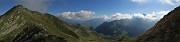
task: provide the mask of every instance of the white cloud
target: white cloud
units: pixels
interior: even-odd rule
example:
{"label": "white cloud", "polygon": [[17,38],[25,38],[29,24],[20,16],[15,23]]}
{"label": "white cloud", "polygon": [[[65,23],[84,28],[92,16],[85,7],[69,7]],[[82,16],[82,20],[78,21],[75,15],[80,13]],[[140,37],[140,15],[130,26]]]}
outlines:
{"label": "white cloud", "polygon": [[144,19],[145,20],[158,20],[162,18],[164,18],[162,17],[170,12],[171,11],[163,11],[148,13],[144,14],[140,13],[126,14],[122,13],[117,13],[110,15],[106,16],[108,15],[104,15],[96,17],[92,16],[96,13],[92,11],[88,11],[82,10],[78,12],[65,12],[58,14],[58,18],[59,17],[63,19],[77,20],[89,20],[93,19],[98,18],[105,21],[111,21],[116,20],[127,19],[140,18]]}
{"label": "white cloud", "polygon": [[158,20],[162,18],[164,18],[162,17],[170,12],[171,11],[158,11],[160,12],[155,12],[144,14],[140,13],[128,14],[119,13],[111,14],[113,15],[106,17],[108,16],[103,16],[107,18],[105,19],[109,21],[110,20],[111,21],[116,20],[127,19],[140,18],[144,19],[145,20]]}
{"label": "white cloud", "polygon": [[162,18],[164,18],[162,17],[170,12],[171,11],[158,11],[160,12],[155,12],[144,14],[140,14],[140,13],[132,15],[135,17],[137,17],[150,20],[158,20]]}
{"label": "white cloud", "polygon": [[162,3],[165,4],[174,5],[179,4],[180,0],[158,0]]}
{"label": "white cloud", "polygon": [[159,19],[157,18],[156,18],[154,14],[143,14],[137,13],[139,14],[133,14],[134,17],[143,18],[143,19],[152,20]]}
{"label": "white cloud", "polygon": [[116,13],[117,14],[113,14],[111,17],[112,20],[116,20],[125,19],[132,19],[134,17],[132,15],[128,14]]}
{"label": "white cloud", "polygon": [[149,0],[129,0],[135,3],[144,3],[148,1]]}
{"label": "white cloud", "polygon": [[96,18],[104,19],[102,20],[107,20],[111,18],[106,15],[102,15],[102,16]]}
{"label": "white cloud", "polygon": [[160,18],[164,18],[162,17],[170,12],[171,11],[160,11],[158,12],[152,12],[154,13],[151,13],[155,15],[155,17]]}
{"label": "white cloud", "polygon": [[146,3],[151,1],[152,2],[157,2],[161,4],[170,5],[180,5],[180,0],[129,0],[132,2],[142,4],[142,3]]}
{"label": "white cloud", "polygon": [[82,10],[78,12],[64,12],[60,14],[58,14],[59,17],[65,19],[78,20],[87,20],[91,19],[93,14],[94,14],[96,13],[92,11],[88,11]]}
{"label": "white cloud", "polygon": [[24,6],[25,7],[31,10],[36,11],[43,13],[47,13],[48,11],[48,4],[52,1],[50,0],[16,0],[17,3]]}

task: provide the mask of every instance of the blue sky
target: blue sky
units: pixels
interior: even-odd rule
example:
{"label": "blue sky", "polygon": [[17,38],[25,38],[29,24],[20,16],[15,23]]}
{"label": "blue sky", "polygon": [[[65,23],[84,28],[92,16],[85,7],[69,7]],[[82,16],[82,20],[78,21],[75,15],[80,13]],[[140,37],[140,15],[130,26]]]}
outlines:
{"label": "blue sky", "polygon": [[64,0],[62,1],[56,1],[52,4],[51,4],[49,12],[51,12],[55,14],[56,13],[60,13],[66,11],[74,11],[87,10],[96,12],[96,15],[110,14],[119,13],[117,12],[126,13],[146,13],[155,11],[170,10],[171,10],[175,7],[177,7],[173,5],[169,5],[163,4],[159,2],[152,1],[145,3],[132,2],[131,0]]}
{"label": "blue sky", "polygon": [[[2,14],[6,12],[8,10],[14,6],[18,4],[22,4],[28,7],[30,7],[30,10],[34,5],[32,4],[39,4],[39,7],[35,7],[35,8],[39,8],[43,7],[42,9],[45,8],[47,12],[52,14],[55,15],[60,14],[64,12],[77,12],[83,10],[88,11],[92,11],[96,13],[92,16],[99,17],[97,16],[107,15],[111,15],[117,13],[131,14],[138,13],[149,13],[163,11],[169,11],[173,9],[178,6],[180,1],[178,0],[162,0],[164,1],[160,0],[55,0],[51,1],[53,0],[49,0],[43,1],[45,0],[40,0],[38,3],[37,0],[30,0],[35,3],[31,4],[33,3],[27,3],[30,1],[16,0],[0,0],[0,14]],[[42,10],[40,9],[34,11],[38,11],[40,10],[40,11]],[[43,2],[40,2],[41,1]],[[30,6],[27,6],[28,5]],[[44,6],[41,6],[42,5]]]}

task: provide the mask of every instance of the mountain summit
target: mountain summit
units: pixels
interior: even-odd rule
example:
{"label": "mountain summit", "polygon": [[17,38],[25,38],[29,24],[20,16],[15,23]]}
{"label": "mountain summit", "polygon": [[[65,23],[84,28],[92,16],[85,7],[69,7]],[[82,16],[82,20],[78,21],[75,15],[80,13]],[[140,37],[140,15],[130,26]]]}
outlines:
{"label": "mountain summit", "polygon": [[139,36],[136,41],[139,42],[180,42],[180,7],[175,8],[174,10],[170,12],[166,15],[159,21],[154,25],[156,26],[154,26],[143,34],[144,35]]}
{"label": "mountain summit", "polygon": [[38,40],[39,41],[46,41],[44,40],[53,41],[63,41],[70,40],[70,38],[65,40],[65,37],[70,37],[74,39],[78,39],[79,38],[78,35],[77,35],[72,31],[70,29],[67,24],[57,18],[53,16],[48,14],[44,14],[34,11],[30,11],[30,10],[26,8],[21,5],[18,5],[16,6],[11,9],[6,13],[0,17],[0,41],[5,42],[5,41],[8,42],[10,41],[15,42],[29,42]]}
{"label": "mountain summit", "polygon": [[[81,35],[86,35],[82,33],[87,33],[82,30],[71,26],[66,23],[58,18],[54,16],[49,14],[45,14],[34,11],[32,11],[26,8],[21,5],[18,5],[14,7],[7,12],[3,15],[0,16],[0,42],[32,42],[36,41],[37,42],[89,42],[87,41],[96,42],[102,42],[104,40],[99,36],[94,34],[96,33],[92,32],[89,32],[90,36],[83,36]],[[100,41],[101,39],[102,41]]]}

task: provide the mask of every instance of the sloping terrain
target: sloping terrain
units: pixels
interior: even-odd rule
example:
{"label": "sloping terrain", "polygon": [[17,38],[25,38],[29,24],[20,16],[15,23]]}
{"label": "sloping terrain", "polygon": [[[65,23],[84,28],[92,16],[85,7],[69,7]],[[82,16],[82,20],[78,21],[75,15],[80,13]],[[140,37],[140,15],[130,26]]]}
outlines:
{"label": "sloping terrain", "polygon": [[[103,42],[103,38],[99,36],[94,36],[94,38],[95,38],[97,39],[87,38],[83,36],[81,36],[85,34],[81,33],[81,30],[77,28],[75,28],[69,25],[63,21],[54,16],[49,14],[45,14],[34,11],[32,11],[20,5],[18,5],[14,7],[7,12],[3,15],[0,16],[0,42],[35,42],[33,41],[42,42],[82,42],[80,41],[85,42]],[[89,39],[91,40],[88,40]]]}
{"label": "sloping terrain", "polygon": [[147,31],[142,35],[137,38],[136,41],[137,42],[180,42],[180,7],[178,7],[176,8],[163,17],[161,20],[156,23],[154,27],[153,27]]}

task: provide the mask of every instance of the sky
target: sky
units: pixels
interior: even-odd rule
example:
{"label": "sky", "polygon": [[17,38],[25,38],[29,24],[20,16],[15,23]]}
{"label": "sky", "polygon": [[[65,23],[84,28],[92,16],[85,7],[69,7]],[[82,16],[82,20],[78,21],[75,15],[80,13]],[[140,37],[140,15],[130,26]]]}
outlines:
{"label": "sky", "polygon": [[113,20],[120,19],[131,19],[133,17],[137,17],[144,18],[148,19],[155,20],[158,18],[161,18],[170,11],[174,9],[176,7],[180,5],[180,0],[0,0],[0,12],[1,16],[3,14],[14,6],[19,5],[19,4],[24,6],[31,10],[36,11],[43,13],[49,13],[56,16],[60,16],[62,18],[67,19],[84,20],[88,20],[96,18],[113,19]]}

